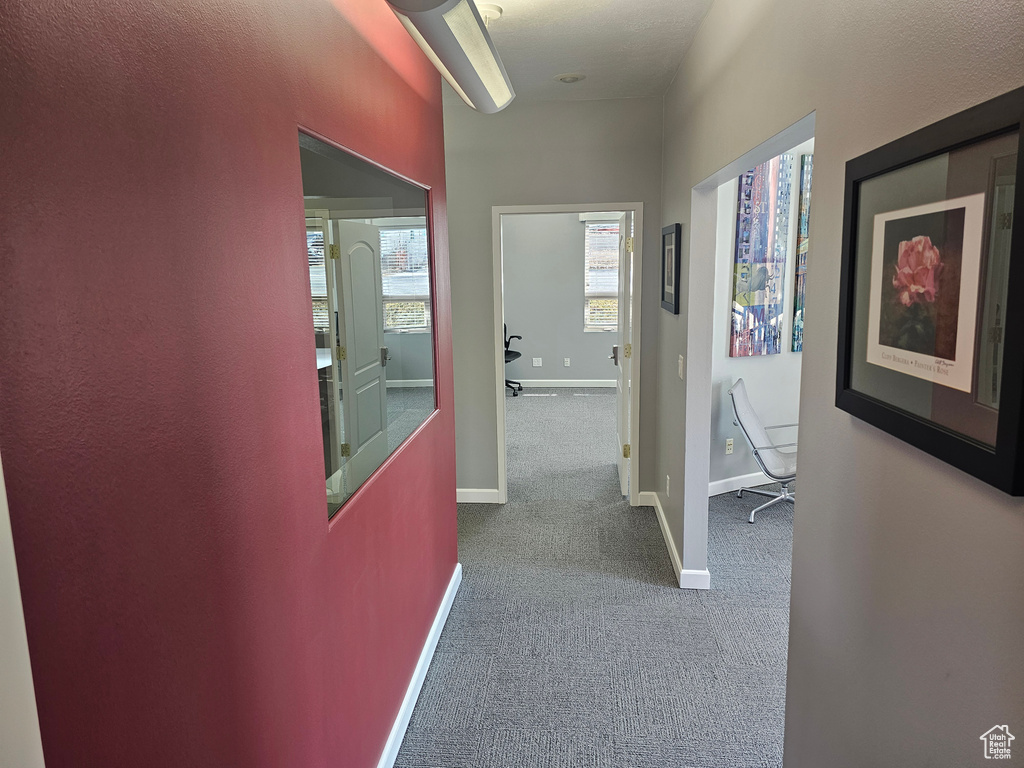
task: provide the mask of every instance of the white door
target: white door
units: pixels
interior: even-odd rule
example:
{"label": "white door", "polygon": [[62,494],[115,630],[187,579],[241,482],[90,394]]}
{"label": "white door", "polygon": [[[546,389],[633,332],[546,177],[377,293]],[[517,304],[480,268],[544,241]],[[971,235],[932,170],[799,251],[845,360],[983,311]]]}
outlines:
{"label": "white door", "polygon": [[344,482],[347,489],[357,488],[385,460],[388,454],[386,376],[387,349],[384,343],[383,300],[379,228],[368,224],[345,221],[333,221],[337,258],[334,262],[338,309],[337,319],[340,348],[337,354],[341,383],[342,410],[344,415],[345,440],[341,450],[345,460]]}
{"label": "white door", "polygon": [[629,446],[630,438],[631,363],[632,291],[632,277],[633,211],[623,213],[619,220],[618,327],[613,355],[617,363],[616,392],[617,399],[616,410],[617,461],[621,492],[624,497],[629,495],[629,455],[633,446]]}

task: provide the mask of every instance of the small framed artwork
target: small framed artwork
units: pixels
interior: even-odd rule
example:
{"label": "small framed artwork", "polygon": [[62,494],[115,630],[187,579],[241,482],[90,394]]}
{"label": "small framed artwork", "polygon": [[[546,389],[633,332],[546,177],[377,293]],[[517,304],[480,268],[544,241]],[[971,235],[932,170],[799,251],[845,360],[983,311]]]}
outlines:
{"label": "small framed artwork", "polygon": [[662,284],[661,306],[673,314],[679,315],[679,292],[680,282],[679,275],[680,269],[681,225],[677,223],[663,228],[662,233],[662,268],[661,272]]}
{"label": "small framed artwork", "polygon": [[1024,111],[1023,87],[927,127],[847,163],[837,365],[836,404],[841,409],[1012,495],[1024,494],[1024,303],[1009,300],[1024,294],[1024,231],[1013,225],[1024,217],[1024,190],[1016,183],[1024,174],[1024,155],[1019,148]]}

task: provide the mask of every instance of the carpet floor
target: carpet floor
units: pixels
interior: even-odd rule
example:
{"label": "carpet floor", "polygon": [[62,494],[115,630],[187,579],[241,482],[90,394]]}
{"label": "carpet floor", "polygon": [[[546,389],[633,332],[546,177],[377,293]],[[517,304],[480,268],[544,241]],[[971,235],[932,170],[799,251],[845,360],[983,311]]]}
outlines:
{"label": "carpet floor", "polygon": [[610,390],[531,390],[507,400],[508,504],[458,506],[460,560],[465,576],[439,642],[396,763],[397,768],[761,768],[781,767],[793,506],[784,503],[759,514],[754,526],[745,521],[759,497],[730,494],[712,498],[709,525],[710,591],[679,590],[654,509],[630,506],[620,497],[615,462],[615,396]]}

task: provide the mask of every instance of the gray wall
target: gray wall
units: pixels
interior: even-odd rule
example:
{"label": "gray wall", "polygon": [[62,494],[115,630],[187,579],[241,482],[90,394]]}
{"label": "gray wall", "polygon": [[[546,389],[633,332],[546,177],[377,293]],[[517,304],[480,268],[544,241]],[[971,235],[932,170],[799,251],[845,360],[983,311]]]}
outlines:
{"label": "gray wall", "polygon": [[[692,187],[810,112],[816,111],[816,144],[800,423],[800,476],[795,514],[785,754],[786,768],[982,764],[980,734],[999,722],[1024,730],[1024,598],[1024,500],[1010,498],[835,408],[833,403],[845,161],[964,108],[1024,84],[1024,5],[1017,0],[965,3],[954,0],[824,3],[814,0],[716,0],[667,95],[665,117],[664,219],[690,223]],[[674,318],[658,312],[660,372],[657,417],[672,428],[658,431],[658,471],[682,473],[683,382],[675,377],[675,359],[700,337],[703,309],[698,303]],[[675,492],[665,505],[675,538],[685,550],[684,511]],[[686,275],[705,275],[714,249],[684,250]],[[708,376],[711,371],[690,369],[689,376]]]}
{"label": "gray wall", "polygon": [[[794,155],[794,172],[792,182],[788,257],[786,266],[784,304],[786,308],[782,330],[782,351],[775,355],[735,358],[729,356],[737,213],[738,178],[734,177],[718,188],[717,230],[714,301],[715,305],[712,358],[712,399],[710,457],[710,483],[720,483],[759,471],[741,429],[733,424],[733,411],[728,391],[737,378],[743,378],[752,404],[764,424],[774,425],[798,422],[800,374],[802,353],[792,351],[793,294],[796,262],[796,239],[799,214],[800,154],[813,152],[813,140],[789,151]],[[779,442],[790,442],[798,436],[795,430],[772,433]],[[734,439],[734,454],[725,455],[726,438]],[[728,483],[729,488],[714,488],[714,492],[723,492],[739,484]]]}
{"label": "gray wall", "polygon": [[[514,340],[511,346],[524,356],[506,366],[507,377],[518,380],[595,380],[615,383],[616,367],[609,357],[612,344],[618,340],[615,332],[584,332],[584,226],[577,213],[565,214],[518,214],[502,216],[502,233],[504,316],[511,333],[524,336],[522,341]],[[541,368],[531,366],[534,357],[543,359]],[[570,367],[564,367],[563,360],[570,357]]]}
{"label": "gray wall", "polygon": [[497,488],[496,397],[494,342],[491,207],[504,205],[587,204],[642,201],[645,206],[642,336],[641,423],[641,489],[651,488],[655,427],[652,405],[656,400],[657,330],[660,243],[662,99],[643,99],[538,103],[514,103],[498,115],[484,115],[469,109],[456,98],[445,102],[445,132],[455,380],[458,488]]}
{"label": "gray wall", "polygon": [[23,768],[43,768],[44,762],[23,613],[5,486],[0,468],[0,764]]}
{"label": "gray wall", "polygon": [[432,334],[427,332],[385,332],[385,343],[388,347],[391,358],[387,366],[387,377],[389,382],[400,381],[410,381],[433,380],[433,357]]}

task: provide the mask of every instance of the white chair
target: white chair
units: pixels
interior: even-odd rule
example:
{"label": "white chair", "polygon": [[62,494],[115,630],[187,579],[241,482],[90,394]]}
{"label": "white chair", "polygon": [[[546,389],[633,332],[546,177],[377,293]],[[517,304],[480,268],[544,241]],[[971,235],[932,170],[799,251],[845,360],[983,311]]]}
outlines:
{"label": "white chair", "polygon": [[789,485],[795,480],[797,463],[796,442],[788,443],[775,443],[769,437],[768,430],[788,428],[794,428],[798,424],[789,424],[764,427],[750,404],[743,379],[739,378],[729,391],[735,416],[734,424],[741,428],[752,451],[755,460],[762,472],[769,478],[781,484],[781,493],[769,492],[754,488],[741,488],[736,495],[741,499],[744,491],[768,497],[772,499],[753,510],[750,514],[749,522],[753,524],[755,514],[760,511],[783,501],[794,502],[796,495],[789,490]]}

